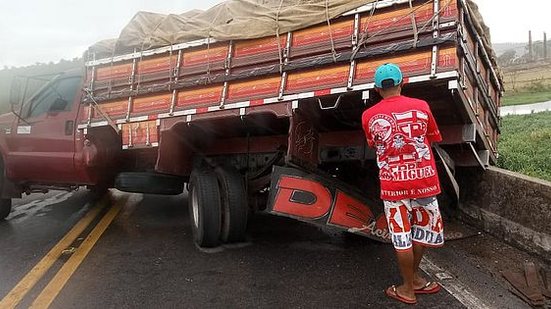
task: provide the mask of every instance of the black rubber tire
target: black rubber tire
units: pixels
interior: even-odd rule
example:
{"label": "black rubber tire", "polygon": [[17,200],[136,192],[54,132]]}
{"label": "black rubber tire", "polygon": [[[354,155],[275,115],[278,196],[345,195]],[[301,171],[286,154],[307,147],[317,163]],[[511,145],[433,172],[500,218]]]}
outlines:
{"label": "black rubber tire", "polygon": [[93,185],[87,186],[87,188],[92,199],[94,201],[100,200],[109,190],[109,187],[106,185],[100,184],[96,184],[98,185]]}
{"label": "black rubber tire", "polygon": [[184,188],[184,182],[183,178],[171,175],[148,172],[123,172],[118,174],[115,180],[114,187],[125,192],[171,195],[177,195],[182,193]]}
{"label": "black rubber tire", "polygon": [[0,220],[3,220],[10,214],[11,210],[12,203],[11,199],[0,199]]}
{"label": "black rubber tire", "polygon": [[233,168],[224,168],[220,167],[215,170],[217,175],[221,193],[222,211],[221,241],[225,243],[241,242],[245,240],[245,235],[247,227],[248,210],[248,198],[244,178],[238,171]]}
{"label": "black rubber tire", "polygon": [[219,245],[221,226],[221,206],[220,189],[218,185],[218,181],[216,175],[213,171],[205,169],[200,169],[193,172],[190,177],[188,199],[189,212],[191,227],[196,245],[200,247],[215,247]]}

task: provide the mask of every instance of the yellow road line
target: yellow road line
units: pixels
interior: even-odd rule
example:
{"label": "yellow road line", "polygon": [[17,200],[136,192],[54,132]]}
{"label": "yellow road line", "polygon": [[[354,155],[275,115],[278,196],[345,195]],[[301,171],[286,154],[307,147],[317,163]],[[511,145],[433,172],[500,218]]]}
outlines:
{"label": "yellow road line", "polygon": [[68,260],[35,300],[32,304],[30,308],[48,308],[72,275],[76,270],[116,216],[120,212],[122,202],[117,202],[105,215]]}
{"label": "yellow road line", "polygon": [[62,251],[71,245],[76,239],[108,204],[103,200],[101,200],[102,205],[97,205],[91,210],[81,219],[77,223],[25,276],[18,283],[0,302],[0,308],[15,308],[23,298],[35,285],[52,266],[62,253]]}

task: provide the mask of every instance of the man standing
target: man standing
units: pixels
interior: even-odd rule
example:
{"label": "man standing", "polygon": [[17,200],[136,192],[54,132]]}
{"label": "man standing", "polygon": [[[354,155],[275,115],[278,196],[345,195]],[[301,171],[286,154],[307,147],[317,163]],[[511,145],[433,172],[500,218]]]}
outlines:
{"label": "man standing", "polygon": [[428,294],[440,291],[439,283],[428,281],[419,275],[419,265],[426,247],[440,247],[444,244],[442,220],[437,201],[435,196],[441,192],[433,154],[431,148],[431,142],[440,142],[442,138],[427,102],[401,95],[403,77],[399,67],[393,64],[384,64],[377,68],[375,75],[375,89],[383,99],[378,103],[364,112],[362,116],[362,123],[369,146],[376,148],[381,190],[381,197],[384,202],[385,213],[392,242],[395,248],[400,271],[403,281],[401,285],[388,287],[385,292],[390,297],[409,304],[416,304],[416,294]]}

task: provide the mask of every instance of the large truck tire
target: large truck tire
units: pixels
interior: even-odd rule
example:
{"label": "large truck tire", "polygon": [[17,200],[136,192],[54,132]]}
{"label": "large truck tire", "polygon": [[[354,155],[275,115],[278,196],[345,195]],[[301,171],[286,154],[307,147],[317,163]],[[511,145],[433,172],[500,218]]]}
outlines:
{"label": "large truck tire", "polygon": [[222,168],[220,167],[215,170],[218,177],[218,181],[220,186],[222,207],[221,241],[225,243],[241,242],[245,240],[245,234],[247,226],[248,210],[248,198],[245,185],[244,177],[238,171],[233,168]]}
{"label": "large truck tire", "polygon": [[200,247],[214,247],[219,245],[221,225],[221,204],[220,189],[216,175],[213,171],[205,169],[201,169],[193,172],[190,177],[188,200],[190,220],[195,243]]}
{"label": "large truck tire", "polygon": [[0,220],[3,220],[10,214],[11,210],[12,203],[11,199],[0,199]]}
{"label": "large truck tire", "polygon": [[184,189],[184,181],[182,177],[158,173],[148,172],[122,172],[117,175],[115,179],[114,187],[119,190],[126,192],[169,195],[177,195],[182,193]]}

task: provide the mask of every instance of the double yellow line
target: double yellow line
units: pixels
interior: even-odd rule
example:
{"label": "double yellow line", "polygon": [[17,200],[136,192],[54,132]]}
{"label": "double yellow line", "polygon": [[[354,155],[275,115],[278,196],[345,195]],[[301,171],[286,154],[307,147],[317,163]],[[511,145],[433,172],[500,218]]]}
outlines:
{"label": "double yellow line", "polygon": [[[25,296],[48,271],[60,257],[65,249],[67,249],[86,229],[94,220],[109,204],[109,196],[107,195],[91,210],[80,220],[71,229],[18,283],[0,302],[0,308],[15,308],[22,300]],[[48,308],[75,271],[119,212],[123,201],[114,203],[68,260],[64,264],[34,301],[30,308]]]}

